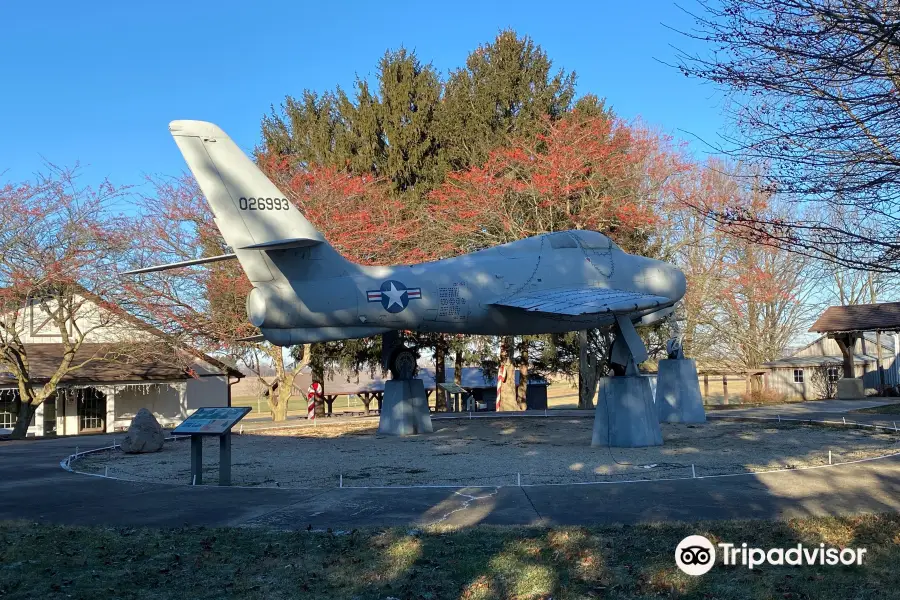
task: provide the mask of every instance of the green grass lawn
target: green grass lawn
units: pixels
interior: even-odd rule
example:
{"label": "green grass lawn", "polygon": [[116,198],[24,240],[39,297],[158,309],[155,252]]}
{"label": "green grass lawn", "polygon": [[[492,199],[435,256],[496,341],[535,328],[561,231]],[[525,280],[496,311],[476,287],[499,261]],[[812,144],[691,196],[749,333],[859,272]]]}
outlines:
{"label": "green grass lawn", "polygon": [[[329,533],[285,532],[256,529],[130,529],[65,527],[24,523],[0,523],[0,599],[46,598],[249,599],[467,599],[674,598],[799,599],[896,598],[900,583],[900,516],[892,514],[850,518],[816,518],[777,522],[737,522],[630,526],[533,528],[481,526],[459,530],[401,528]],[[824,544],[868,548],[863,566],[761,567],[754,569],[718,565],[698,579],[681,573],[674,565],[674,547],[689,534],[704,534],[715,543],[723,541],[765,548]]]}
{"label": "green grass lawn", "polygon": [[860,409],[851,411],[852,413],[875,414],[887,414],[900,415],[900,403],[896,404],[890,404],[876,407]]}

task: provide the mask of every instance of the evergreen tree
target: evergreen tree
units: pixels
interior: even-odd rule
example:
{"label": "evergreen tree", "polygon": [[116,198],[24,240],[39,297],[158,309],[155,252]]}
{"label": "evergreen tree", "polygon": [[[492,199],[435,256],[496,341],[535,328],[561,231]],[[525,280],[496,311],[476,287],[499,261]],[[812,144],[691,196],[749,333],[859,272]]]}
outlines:
{"label": "evergreen tree", "polygon": [[423,65],[413,53],[401,48],[398,52],[386,52],[379,65],[380,98],[378,112],[386,145],[386,168],[383,175],[392,182],[395,192],[409,192],[421,198],[441,178],[438,169],[438,156],[440,147],[436,136],[435,117],[440,100],[441,84],[439,77],[431,65]]}
{"label": "evergreen tree", "polygon": [[264,118],[262,125],[263,141],[268,152],[280,155],[290,156],[296,165],[305,167],[311,165],[334,166],[342,166],[344,156],[340,156],[337,140],[345,135],[344,128],[348,116],[339,114],[336,94],[328,92],[320,96],[309,90],[305,90],[300,98],[287,97],[282,108],[283,115],[277,115],[273,109],[272,114]]}
{"label": "evergreen tree", "polygon": [[528,37],[518,37],[513,30],[505,30],[500,33],[493,43],[482,45],[468,56],[465,67],[452,72],[446,84],[441,116],[441,134],[443,157],[447,170],[459,170],[483,163],[491,150],[509,143],[511,137],[532,137],[541,129],[543,117],[560,118],[570,107],[574,96],[575,74],[562,71],[551,74],[552,64],[545,52]]}
{"label": "evergreen tree", "polygon": [[371,93],[367,81],[357,78],[355,98],[351,99],[342,89],[320,95],[307,89],[299,100],[288,96],[279,113],[275,109],[262,120],[264,150],[266,154],[288,156],[295,168],[307,169],[317,166],[335,167],[356,175],[370,174],[389,181],[394,192],[405,197],[422,198],[442,177],[435,119],[441,96],[441,80],[431,65],[423,65],[413,52],[402,49],[386,53],[379,62],[377,94]]}

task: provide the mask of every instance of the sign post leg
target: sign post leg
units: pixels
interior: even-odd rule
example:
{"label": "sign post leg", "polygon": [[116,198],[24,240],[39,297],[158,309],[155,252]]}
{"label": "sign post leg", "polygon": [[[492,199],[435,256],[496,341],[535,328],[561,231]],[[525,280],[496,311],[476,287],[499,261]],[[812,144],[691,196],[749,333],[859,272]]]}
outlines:
{"label": "sign post leg", "polygon": [[192,485],[202,485],[202,449],[203,445],[202,436],[196,435],[191,435],[191,467]]}
{"label": "sign post leg", "polygon": [[219,486],[229,486],[231,482],[231,431],[219,436],[220,446],[219,469]]}

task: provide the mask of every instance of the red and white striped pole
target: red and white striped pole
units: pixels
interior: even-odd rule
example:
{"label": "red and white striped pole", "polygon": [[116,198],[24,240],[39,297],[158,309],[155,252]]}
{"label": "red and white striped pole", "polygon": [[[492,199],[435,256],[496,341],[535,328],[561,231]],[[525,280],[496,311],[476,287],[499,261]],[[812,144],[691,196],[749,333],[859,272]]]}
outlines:
{"label": "red and white striped pole", "polygon": [[501,364],[498,370],[497,383],[497,392],[495,406],[495,411],[499,412],[502,411],[501,396],[502,388],[506,378],[506,364]]}
{"label": "red and white striped pole", "polygon": [[308,401],[308,412],[307,417],[310,421],[315,419],[315,405],[317,396],[321,396],[321,384],[317,382],[313,382],[308,389],[307,397]]}

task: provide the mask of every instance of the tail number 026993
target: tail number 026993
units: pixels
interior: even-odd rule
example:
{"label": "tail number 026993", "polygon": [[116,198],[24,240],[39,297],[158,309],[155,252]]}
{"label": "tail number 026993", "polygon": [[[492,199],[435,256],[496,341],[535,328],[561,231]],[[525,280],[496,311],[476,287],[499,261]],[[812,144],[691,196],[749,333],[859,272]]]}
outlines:
{"label": "tail number 026993", "polygon": [[242,210],[289,210],[289,201],[284,198],[252,198],[241,197],[239,200],[239,208]]}

